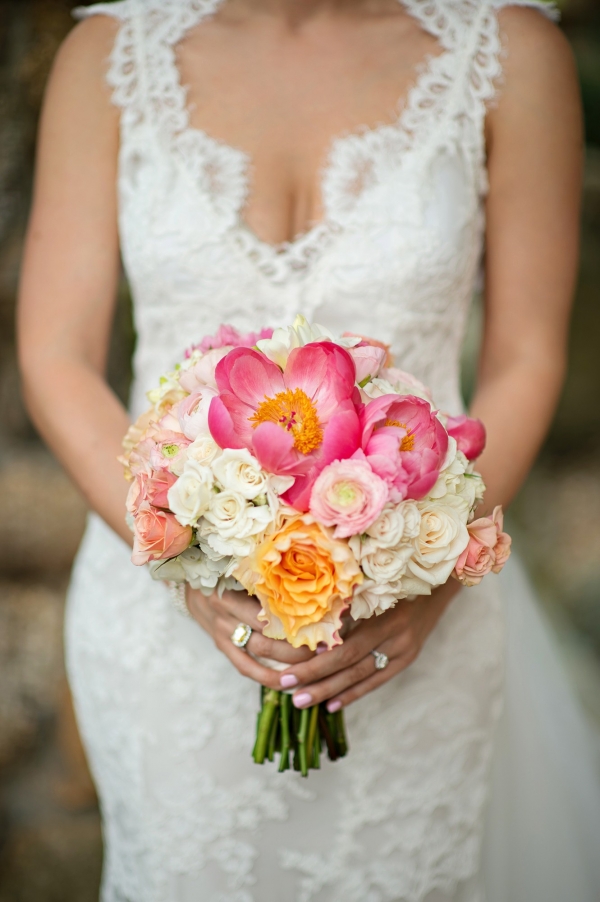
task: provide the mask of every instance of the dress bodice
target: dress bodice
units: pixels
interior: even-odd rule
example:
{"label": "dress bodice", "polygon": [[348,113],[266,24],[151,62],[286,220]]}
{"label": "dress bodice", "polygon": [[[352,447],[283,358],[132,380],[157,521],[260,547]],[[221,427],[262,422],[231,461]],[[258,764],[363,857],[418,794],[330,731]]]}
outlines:
{"label": "dress bodice", "polygon": [[107,74],[115,102],[122,110],[118,185],[120,234],[124,265],[132,289],[137,336],[132,407],[136,415],[145,405],[144,394],[162,372],[169,369],[191,342],[214,332],[222,321],[245,331],[289,323],[297,312],[330,328],[369,334],[391,344],[398,365],[418,376],[432,388],[438,406],[453,412],[460,408],[459,360],[464,328],[482,252],[486,185],[484,118],[501,72],[499,35],[495,9],[507,0],[401,0],[405,8],[439,43],[441,52],[425,60],[395,122],[342,135],[333,142],[322,176],[323,220],[296,240],[276,247],[260,240],[243,222],[242,211],[247,196],[251,163],[245,153],[190,125],[186,96],[176,65],[175,48],[187,31],[215,12],[222,0],[124,0],[83,9],[81,14],[105,12],[121,19]]}

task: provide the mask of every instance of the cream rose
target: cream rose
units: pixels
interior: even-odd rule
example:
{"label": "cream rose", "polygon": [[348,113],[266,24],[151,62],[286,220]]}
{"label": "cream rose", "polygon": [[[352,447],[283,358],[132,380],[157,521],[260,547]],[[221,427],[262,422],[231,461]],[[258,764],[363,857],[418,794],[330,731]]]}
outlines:
{"label": "cream rose", "polygon": [[373,615],[379,615],[394,606],[402,595],[401,584],[379,584],[371,580],[366,580],[354,590],[351,605],[351,615],[354,620],[367,619]]}
{"label": "cream rose", "polygon": [[466,525],[466,512],[441,502],[426,501],[417,503],[421,514],[420,532],[415,542],[415,551],[407,566],[408,574],[432,587],[446,582],[455,566],[457,560],[468,544],[469,536]]}
{"label": "cream rose", "polygon": [[238,492],[226,490],[213,495],[209,510],[207,510],[199,527],[199,534],[213,550],[223,555],[245,556],[252,553],[258,540],[262,538],[273,518],[272,511],[268,505],[256,506],[250,503]]}
{"label": "cream rose", "polygon": [[196,525],[199,519],[208,509],[213,496],[213,480],[211,470],[194,460],[187,460],[184,465],[182,473],[177,480],[169,490],[167,495],[169,506],[180,524],[184,525]]}
{"label": "cream rose", "polygon": [[211,436],[199,436],[186,448],[188,460],[194,460],[203,465],[210,466],[217,457],[222,453],[221,449]]}
{"label": "cream rose", "polygon": [[404,575],[408,561],[414,552],[413,545],[405,544],[390,548],[378,548],[361,558],[361,567],[366,576],[377,583],[385,583],[396,582]]}
{"label": "cream rose", "polygon": [[251,500],[262,494],[266,493],[268,486],[268,476],[262,469],[257,461],[247,449],[225,449],[219,458],[215,460],[212,467],[215,476],[224,489],[239,493],[247,500]]}

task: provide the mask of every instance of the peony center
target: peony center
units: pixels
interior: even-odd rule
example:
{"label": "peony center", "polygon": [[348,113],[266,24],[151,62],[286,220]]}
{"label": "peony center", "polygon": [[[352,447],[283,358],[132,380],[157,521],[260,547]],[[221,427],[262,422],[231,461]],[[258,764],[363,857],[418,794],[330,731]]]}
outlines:
{"label": "peony center", "polygon": [[402,452],[405,451],[412,451],[414,448],[414,434],[411,433],[406,424],[400,422],[395,420],[387,419],[384,426],[399,427],[408,431],[402,439],[399,450]]}
{"label": "peony center", "polygon": [[291,432],[294,438],[294,446],[301,454],[308,454],[321,444],[323,437],[323,430],[319,421],[316,408],[310,399],[302,389],[296,388],[277,393],[273,398],[266,397],[258,406],[253,416],[249,418],[255,429],[262,422],[274,422],[286,431]]}

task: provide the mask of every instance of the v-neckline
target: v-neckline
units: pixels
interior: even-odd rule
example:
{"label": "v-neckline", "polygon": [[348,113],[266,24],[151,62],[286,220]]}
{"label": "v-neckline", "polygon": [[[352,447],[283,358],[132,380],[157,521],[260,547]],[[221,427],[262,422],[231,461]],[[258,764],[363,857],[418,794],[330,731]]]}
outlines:
{"label": "v-neckline", "polygon": [[[440,84],[446,82],[448,63],[455,53],[455,46],[447,40],[446,30],[435,27],[438,9],[436,0],[397,0],[407,12],[428,33],[438,40],[442,52],[427,54],[415,68],[415,77],[405,94],[396,104],[398,115],[394,120],[373,125],[361,125],[332,138],[316,181],[321,196],[322,216],[318,221],[291,239],[276,244],[260,238],[242,214],[251,190],[252,157],[248,152],[212,135],[203,128],[191,124],[190,110],[187,104],[188,86],[183,84],[176,57],[175,47],[191,29],[217,10],[227,0],[190,0],[195,14],[189,16],[175,39],[169,42],[169,64],[171,68],[172,89],[170,93],[178,126],[173,136],[175,145],[185,149],[184,155],[188,160],[197,153],[196,163],[200,165],[203,150],[221,157],[229,177],[231,208],[228,212],[238,245],[264,274],[276,282],[283,281],[289,273],[302,272],[319,254],[319,248],[333,238],[341,229],[329,202],[330,186],[335,179],[339,160],[350,147],[359,152],[384,143],[389,136],[398,141],[399,165],[415,146],[423,125],[438,105]],[[366,186],[358,197],[369,190]]]}

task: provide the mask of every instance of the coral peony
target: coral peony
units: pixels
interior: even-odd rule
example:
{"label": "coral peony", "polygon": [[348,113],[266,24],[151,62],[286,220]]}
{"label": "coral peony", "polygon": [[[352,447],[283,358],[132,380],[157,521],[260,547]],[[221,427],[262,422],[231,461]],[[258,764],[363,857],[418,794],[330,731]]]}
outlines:
{"label": "coral peony", "polygon": [[372,399],[364,408],[361,414],[362,438],[362,449],[373,470],[390,484],[396,493],[396,500],[406,497],[416,499],[423,498],[436,482],[448,448],[448,434],[426,400],[413,396],[402,396],[391,394]]}
{"label": "coral peony", "polygon": [[142,502],[134,518],[134,547],[131,559],[134,564],[141,565],[153,561],[174,557],[179,554],[189,546],[192,540],[192,529],[188,526],[182,526],[177,520],[173,514],[155,508],[147,502]]}
{"label": "coral peony", "polygon": [[359,384],[377,377],[384,363],[386,355],[386,351],[382,348],[370,345],[362,342],[361,344],[353,348],[349,348],[348,352],[354,361],[356,369],[356,380]]}
{"label": "coral peony", "polygon": [[485,446],[486,440],[486,434],[484,425],[480,420],[471,418],[465,415],[460,415],[456,417],[449,417],[447,421],[446,427],[448,434],[456,440],[458,449],[463,452],[466,458],[470,461],[476,459],[482,452]]}
{"label": "coral peony", "polygon": [[363,578],[357,563],[347,543],[333,538],[332,531],[314,522],[310,516],[297,516],[284,521],[281,529],[267,537],[233,574],[251,594],[256,594],[264,607],[258,617],[265,622],[264,636],[277,639],[285,639],[295,647],[307,645],[314,651],[320,641],[330,648],[342,642],[338,632],[341,625],[341,613],[347,608],[355,586],[359,585]]}
{"label": "coral peony", "polygon": [[389,496],[389,491],[386,482],[376,475],[366,461],[358,460],[338,460],[324,468],[313,485],[310,501],[310,512],[318,522],[326,526],[336,526],[334,538],[344,538],[364,532],[379,516]]}
{"label": "coral peony", "polygon": [[295,507],[306,511],[313,482],[321,469],[333,460],[350,457],[359,446],[359,422],[355,402],[355,366],[347,351],[332,343],[323,341],[291,350],[284,372],[262,354],[250,349],[233,349],[217,366],[215,375],[220,395],[211,401],[208,418],[209,428],[216,442],[223,448],[248,448],[268,473],[297,477],[286,499]]}

